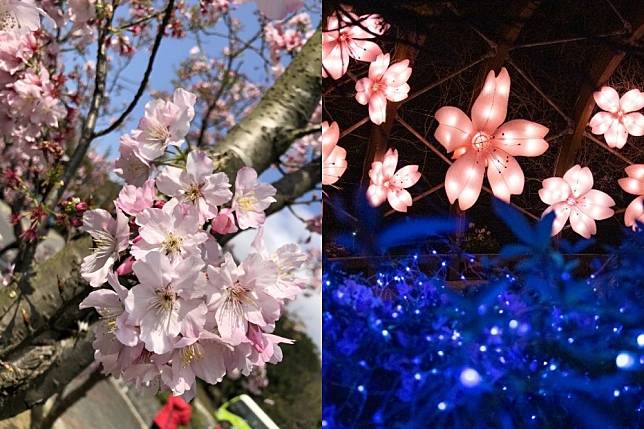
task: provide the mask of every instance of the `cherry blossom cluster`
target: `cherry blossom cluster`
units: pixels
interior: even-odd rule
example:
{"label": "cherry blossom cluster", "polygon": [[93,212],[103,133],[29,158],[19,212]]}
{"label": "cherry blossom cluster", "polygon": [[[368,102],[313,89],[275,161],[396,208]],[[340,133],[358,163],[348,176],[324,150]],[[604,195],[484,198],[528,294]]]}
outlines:
{"label": "cherry blossom cluster", "polygon": [[[246,166],[237,171],[233,193],[227,174],[213,171],[213,162],[204,151],[183,152],[184,142],[194,115],[195,94],[177,88],[171,100],[156,99],[148,103],[137,128],[123,137],[116,172],[126,181],[115,203],[115,217],[103,209],[88,210],[83,216],[83,229],[91,235],[95,244],[93,253],[82,260],[81,275],[96,289],[81,303],[80,308],[95,308],[101,317],[94,344],[96,360],[102,364],[105,372],[137,385],[169,389],[176,395],[194,395],[194,381],[198,378],[216,384],[227,374],[239,372],[247,376],[253,368],[282,361],[280,344],[292,341],[272,334],[286,302],[300,294],[310,281],[298,272],[308,258],[295,244],[287,244],[271,254],[262,243],[265,211],[275,200],[275,188],[259,181],[255,170]],[[258,231],[248,257],[239,263],[218,244],[217,238],[252,228]]]}

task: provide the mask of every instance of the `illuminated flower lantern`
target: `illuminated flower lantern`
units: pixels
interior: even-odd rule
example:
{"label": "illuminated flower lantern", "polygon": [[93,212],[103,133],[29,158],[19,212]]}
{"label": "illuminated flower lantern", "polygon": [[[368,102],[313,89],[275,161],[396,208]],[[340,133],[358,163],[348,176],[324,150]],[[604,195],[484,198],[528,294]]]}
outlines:
{"label": "illuminated flower lantern", "polygon": [[412,206],[412,197],[406,189],[417,183],[421,176],[416,165],[408,165],[396,171],[398,160],[398,152],[394,149],[389,149],[385,155],[383,161],[377,161],[373,162],[369,175],[371,182],[367,192],[367,197],[370,204],[374,207],[380,206],[386,199],[393,209],[400,212],[406,212],[408,207]]}
{"label": "illuminated flower lantern", "polygon": [[543,139],[548,132],[548,128],[530,121],[518,119],[505,123],[510,89],[510,78],[506,69],[502,68],[497,77],[493,71],[489,72],[481,92],[472,107],[471,119],[459,108],[448,106],[440,108],[435,115],[439,124],[434,136],[456,160],[448,169],[445,180],[445,187],[450,203],[454,203],[458,199],[460,209],[465,210],[473,206],[477,200],[482,187],[484,173],[486,166],[488,180],[495,196],[508,203],[511,195],[522,193],[524,185],[524,174],[514,156],[539,156],[547,150],[549,144]]}
{"label": "illuminated flower lantern", "polygon": [[644,135],[644,115],[636,111],[644,108],[644,94],[637,89],[633,89],[627,92],[620,98],[616,90],[610,87],[604,86],[600,91],[594,92],[593,96],[598,106],[604,110],[595,114],[591,119],[589,124],[593,134],[601,135],[603,134],[607,144],[610,147],[622,148],[625,144],[629,134],[636,136],[640,136]]}
{"label": "illuminated flower lantern", "polygon": [[323,185],[329,185],[337,182],[344,173],[347,167],[346,152],[344,148],[337,146],[340,134],[338,124],[334,121],[330,126],[326,120],[322,124],[322,161],[323,165],[322,174],[322,181]]}
{"label": "illuminated flower lantern", "polygon": [[619,179],[619,184],[624,191],[637,196],[629,205],[626,210],[624,217],[625,225],[637,229],[637,222],[644,223],[644,164],[636,164],[630,166],[625,169],[628,177]]}
{"label": "illuminated flower lantern", "polygon": [[385,122],[386,118],[386,113],[387,101],[398,102],[406,99],[410,88],[407,82],[411,74],[412,70],[409,66],[409,60],[404,60],[389,66],[390,62],[390,54],[379,55],[370,65],[368,76],[357,81],[355,87],[357,92],[356,99],[362,105],[369,105],[369,117],[374,124],[379,125]]}
{"label": "illuminated flower lantern", "polygon": [[544,216],[554,210],[556,216],[552,228],[552,235],[558,234],[569,220],[573,230],[585,238],[589,238],[596,233],[596,225],[595,220],[601,220],[609,218],[615,213],[611,207],[616,203],[609,195],[593,188],[593,175],[589,168],[575,165],[564,174],[563,178],[553,177],[546,179],[542,182],[542,187],[539,191],[539,195],[542,201],[551,206],[544,211]]}
{"label": "illuminated flower lantern", "polygon": [[336,80],[343,76],[347,71],[350,57],[360,61],[370,62],[376,59],[382,52],[381,48],[375,43],[369,40],[384,33],[387,28],[378,15],[371,15],[357,16],[350,12],[340,18],[335,14],[328,17],[326,28],[322,36],[322,62],[323,68],[322,73],[323,77],[330,76]]}

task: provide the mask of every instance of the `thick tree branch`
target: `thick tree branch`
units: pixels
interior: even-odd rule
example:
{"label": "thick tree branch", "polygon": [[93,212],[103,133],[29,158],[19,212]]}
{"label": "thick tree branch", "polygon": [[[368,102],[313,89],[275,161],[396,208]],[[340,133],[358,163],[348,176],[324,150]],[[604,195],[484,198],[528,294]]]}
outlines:
{"label": "thick tree branch", "polygon": [[0,375],[0,419],[8,418],[42,403],[55,393],[61,392],[64,387],[68,383],[93,361],[92,332],[80,338],[68,338],[50,345],[30,346],[21,351],[19,355],[10,360],[1,362]]}
{"label": "thick tree branch", "polygon": [[319,28],[287,68],[283,75],[279,77],[273,87],[267,91],[253,111],[237,125],[231,129],[226,138],[213,148],[213,156],[216,170],[225,172],[232,177],[237,170],[244,165],[251,166],[260,172],[266,169],[287,150],[292,143],[292,132],[306,127],[312,114],[319,102],[321,94],[321,32]]}

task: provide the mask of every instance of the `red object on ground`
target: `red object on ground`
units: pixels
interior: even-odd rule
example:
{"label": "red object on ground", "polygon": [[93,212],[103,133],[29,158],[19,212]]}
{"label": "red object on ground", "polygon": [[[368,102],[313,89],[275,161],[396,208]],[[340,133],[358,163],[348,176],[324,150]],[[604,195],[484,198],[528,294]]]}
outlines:
{"label": "red object on ground", "polygon": [[170,396],[164,406],[157,414],[153,422],[161,429],[178,429],[179,426],[184,426],[190,423],[192,411],[192,407],[181,397]]}

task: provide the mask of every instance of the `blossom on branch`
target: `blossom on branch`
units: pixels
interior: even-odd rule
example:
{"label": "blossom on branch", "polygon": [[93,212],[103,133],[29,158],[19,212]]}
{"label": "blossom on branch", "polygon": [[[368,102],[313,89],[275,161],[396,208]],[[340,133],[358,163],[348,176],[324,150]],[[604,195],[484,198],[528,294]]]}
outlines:
{"label": "blossom on branch", "polygon": [[235,193],[232,203],[232,208],[235,212],[239,228],[241,229],[256,228],[263,224],[265,220],[265,215],[264,211],[276,200],[272,197],[276,194],[276,189],[270,185],[260,183],[257,179],[257,173],[254,169],[247,167],[243,167],[237,173],[235,184]]}

